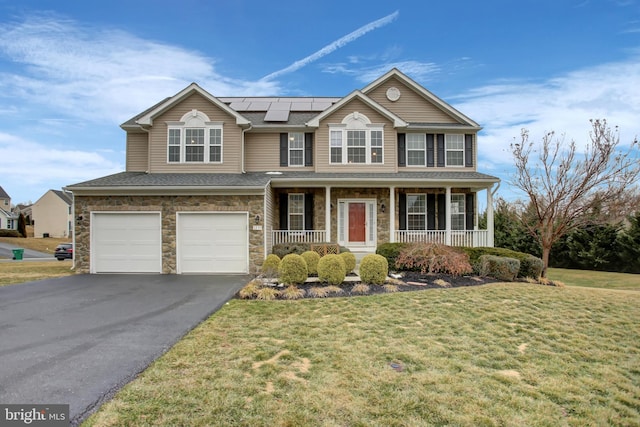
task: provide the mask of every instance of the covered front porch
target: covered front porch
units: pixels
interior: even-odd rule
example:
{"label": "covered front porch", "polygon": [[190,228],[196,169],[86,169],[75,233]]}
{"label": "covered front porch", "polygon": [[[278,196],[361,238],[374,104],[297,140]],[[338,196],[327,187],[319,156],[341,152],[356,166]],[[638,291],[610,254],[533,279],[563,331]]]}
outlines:
{"label": "covered front porch", "polygon": [[[265,212],[265,217],[272,220],[266,224],[266,253],[271,253],[272,245],[284,243],[337,243],[355,252],[374,252],[379,244],[390,242],[434,242],[454,246],[480,247],[493,246],[493,182],[456,183],[446,184],[408,182],[404,185],[376,185],[372,183],[342,181],[338,183],[302,183],[296,184],[280,181],[272,181],[271,199],[272,212]],[[486,201],[486,228],[479,228],[479,213],[482,201]]]}

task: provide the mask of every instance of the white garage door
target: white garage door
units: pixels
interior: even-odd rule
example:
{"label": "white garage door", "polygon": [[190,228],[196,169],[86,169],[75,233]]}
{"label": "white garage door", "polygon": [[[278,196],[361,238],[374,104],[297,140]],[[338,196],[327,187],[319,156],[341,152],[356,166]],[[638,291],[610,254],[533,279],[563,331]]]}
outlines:
{"label": "white garage door", "polygon": [[92,214],[91,241],[91,269],[93,273],[162,273],[162,239],[160,213],[146,213],[96,213]]}
{"label": "white garage door", "polygon": [[178,273],[248,273],[248,218],[246,213],[208,213],[178,213],[177,222],[177,239]]}

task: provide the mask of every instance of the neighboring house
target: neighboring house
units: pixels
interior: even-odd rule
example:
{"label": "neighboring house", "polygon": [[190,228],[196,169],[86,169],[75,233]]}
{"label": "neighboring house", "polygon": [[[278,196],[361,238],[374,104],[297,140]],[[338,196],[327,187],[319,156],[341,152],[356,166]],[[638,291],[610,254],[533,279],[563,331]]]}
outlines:
{"label": "neighboring house", "polygon": [[[435,241],[450,245],[493,246],[492,188],[500,179],[477,171],[477,134],[482,127],[394,68],[366,87],[343,97],[215,97],[194,83],[121,125],[126,132],[126,171],[66,187],[74,193],[75,214],[76,268],[83,272],[229,273],[255,273],[274,244],[282,242],[336,242],[356,252],[372,252],[383,242]],[[478,193],[483,190],[486,194],[488,229],[478,228]]]}
{"label": "neighboring house", "polygon": [[0,229],[17,230],[18,224],[18,219],[19,215],[12,213],[11,208],[11,198],[0,185]]}
{"label": "neighboring house", "polygon": [[38,238],[47,237],[52,237],[59,238],[72,236],[73,215],[72,212],[72,194],[58,190],[49,190],[31,206],[32,218],[34,222],[34,237]]}

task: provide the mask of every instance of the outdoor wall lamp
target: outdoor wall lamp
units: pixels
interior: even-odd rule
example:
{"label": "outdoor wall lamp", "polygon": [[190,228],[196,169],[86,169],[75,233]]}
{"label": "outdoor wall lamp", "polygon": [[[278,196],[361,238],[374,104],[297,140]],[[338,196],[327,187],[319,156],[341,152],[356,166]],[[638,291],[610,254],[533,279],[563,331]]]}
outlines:
{"label": "outdoor wall lamp", "polygon": [[381,203],[380,208],[382,213],[385,213],[386,207],[384,203],[385,202]]}
{"label": "outdoor wall lamp", "polygon": [[255,223],[255,224],[259,224],[260,220],[260,215],[256,215],[254,219]]}
{"label": "outdoor wall lamp", "polygon": [[76,220],[78,221],[82,221],[83,220],[83,216],[82,215],[78,215],[80,216],[77,216]]}

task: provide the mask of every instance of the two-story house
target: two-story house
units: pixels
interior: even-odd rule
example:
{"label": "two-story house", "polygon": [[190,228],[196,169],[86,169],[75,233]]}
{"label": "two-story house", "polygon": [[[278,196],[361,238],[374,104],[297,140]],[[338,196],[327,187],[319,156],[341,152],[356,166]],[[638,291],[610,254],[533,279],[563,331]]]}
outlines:
{"label": "two-story house", "polygon": [[72,195],[66,192],[50,189],[32,205],[32,212],[34,223],[34,237],[38,238],[47,237],[53,237],[57,238],[68,237],[72,236],[72,219],[73,215],[72,210]]}
{"label": "two-story house", "polygon": [[[335,242],[353,251],[372,252],[383,242],[434,241],[452,245],[493,246],[492,188],[500,179],[477,171],[477,133],[482,127],[394,68],[366,87],[341,97],[215,97],[194,83],[177,94],[162,101],[121,125],[126,132],[126,171],[66,187],[74,193],[76,268],[85,272],[228,273],[255,273],[274,244],[284,242]],[[488,228],[478,229],[478,193],[485,190],[488,209]]]}
{"label": "two-story house", "polygon": [[0,229],[17,230],[18,226],[18,215],[12,212],[11,198],[0,185]]}

